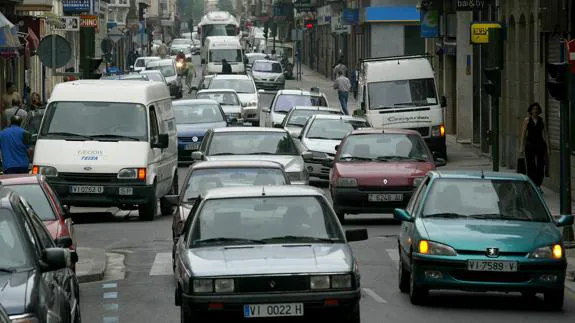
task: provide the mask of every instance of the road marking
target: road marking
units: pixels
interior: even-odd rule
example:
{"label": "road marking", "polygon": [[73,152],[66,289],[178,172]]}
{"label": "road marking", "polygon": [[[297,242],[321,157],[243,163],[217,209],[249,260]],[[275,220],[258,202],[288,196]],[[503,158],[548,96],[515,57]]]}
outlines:
{"label": "road marking", "polygon": [[387,304],[388,302],[376,293],[376,292],[369,288],[362,288],[363,292],[372,298],[378,303],[383,304]]}
{"label": "road marking", "polygon": [[119,309],[119,305],[117,304],[113,304],[109,303],[107,304],[103,304],[103,309],[107,311],[117,311]]}
{"label": "road marking", "polygon": [[103,323],[118,323],[119,321],[119,317],[115,316],[113,317],[103,317]]}
{"label": "road marking", "polygon": [[107,289],[113,288],[117,288],[117,283],[105,283],[102,288]]}
{"label": "road marking", "polygon": [[399,262],[399,255],[397,249],[386,249],[386,251],[390,259],[396,264]]}
{"label": "road marking", "polygon": [[103,294],[103,298],[106,299],[114,299],[118,298],[118,292],[107,292]]}
{"label": "road marking", "polygon": [[164,253],[157,253],[156,255],[149,274],[151,276],[160,276],[171,275],[173,274],[172,265],[172,256],[171,252],[166,252]]}

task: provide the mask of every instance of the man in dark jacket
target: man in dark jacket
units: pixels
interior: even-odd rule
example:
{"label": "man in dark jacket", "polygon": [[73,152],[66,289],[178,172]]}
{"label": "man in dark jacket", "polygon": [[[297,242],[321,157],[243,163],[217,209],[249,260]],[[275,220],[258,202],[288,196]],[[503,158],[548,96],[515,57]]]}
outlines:
{"label": "man in dark jacket", "polygon": [[30,133],[20,127],[24,119],[20,116],[14,114],[11,118],[11,124],[5,129],[0,132],[0,148],[2,156],[2,164],[4,174],[23,174],[28,173],[29,169],[30,153],[29,147],[30,149],[31,138]]}
{"label": "man in dark jacket", "polygon": [[232,68],[230,64],[228,63],[226,59],[222,59],[222,74],[232,74]]}

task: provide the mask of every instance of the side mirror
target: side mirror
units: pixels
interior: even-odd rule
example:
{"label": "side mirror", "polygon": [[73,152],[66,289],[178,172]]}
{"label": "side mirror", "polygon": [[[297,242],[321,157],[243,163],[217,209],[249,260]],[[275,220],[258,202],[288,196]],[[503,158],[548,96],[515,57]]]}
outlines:
{"label": "side mirror", "polygon": [[32,134],[31,137],[31,143],[32,145],[36,144],[36,143],[38,139],[38,134]]}
{"label": "side mirror", "polygon": [[132,64],[129,68],[131,69],[129,70],[133,70],[134,68],[134,66]]}
{"label": "side mirror", "polygon": [[273,128],[285,128],[281,125],[283,124],[274,124]]}
{"label": "side mirror", "polygon": [[238,123],[238,119],[235,117],[228,117],[228,125],[238,124],[236,123]]}
{"label": "side mirror", "polygon": [[337,152],[340,146],[341,145],[336,145],[335,148],[336,153]]}
{"label": "side mirror", "polygon": [[308,151],[306,151],[301,154],[301,155],[305,162],[306,161],[311,160],[313,157],[313,153]]}
{"label": "side mirror", "polygon": [[440,99],[440,106],[443,107],[447,107],[447,101],[445,96],[441,96]]}
{"label": "side mirror", "polygon": [[446,165],[447,163],[445,159],[441,158],[437,157],[439,158],[434,158],[435,166],[438,167],[442,167]]}
{"label": "side mirror", "polygon": [[206,60],[205,59],[201,59],[201,63],[202,65],[206,64]]}
{"label": "side mirror", "polygon": [[397,208],[393,210],[393,215],[396,220],[398,220],[408,222],[413,222],[413,219],[409,213],[409,212],[404,209],[401,209]]}
{"label": "side mirror", "polygon": [[169,135],[167,134],[160,134],[158,137],[158,138],[157,142],[152,144],[152,148],[162,148],[160,149],[168,148],[169,144]]}
{"label": "side mirror", "polygon": [[269,113],[271,111],[269,107],[263,107],[262,110],[262,112],[266,112]]}
{"label": "side mirror", "polygon": [[334,164],[334,160],[328,159],[327,160],[323,160],[322,162],[322,166],[330,168],[332,168]]}
{"label": "side mirror", "polygon": [[192,86],[191,89],[193,91],[198,91],[198,87],[196,86]]}
{"label": "side mirror", "polygon": [[64,238],[59,238],[55,239],[55,244],[60,248],[70,248],[72,245],[73,247],[73,242],[72,238],[68,237],[62,237]]}
{"label": "side mirror", "polygon": [[249,63],[249,61],[246,57],[244,60],[244,64],[248,65]]}
{"label": "side mirror", "polygon": [[345,233],[346,239],[348,242],[359,241],[363,241],[368,239],[368,234],[367,229],[354,229],[350,230],[346,230]]}
{"label": "side mirror", "polygon": [[70,265],[72,261],[71,256],[69,250],[62,248],[47,248],[43,250],[42,259],[42,263],[41,267],[44,272],[54,271],[66,268]]}
{"label": "side mirror", "polygon": [[204,156],[202,152],[198,151],[194,151],[191,156],[193,160],[202,160]]}
{"label": "side mirror", "polygon": [[69,206],[62,206],[63,210],[63,215],[65,219],[66,217],[66,219],[71,217],[71,214]]}
{"label": "side mirror", "polygon": [[171,206],[178,206],[179,204],[179,195],[167,195],[165,196],[164,197],[165,201]]}
{"label": "side mirror", "polygon": [[556,225],[559,227],[566,226],[570,226],[574,224],[574,217],[571,215],[564,215],[557,221]]}

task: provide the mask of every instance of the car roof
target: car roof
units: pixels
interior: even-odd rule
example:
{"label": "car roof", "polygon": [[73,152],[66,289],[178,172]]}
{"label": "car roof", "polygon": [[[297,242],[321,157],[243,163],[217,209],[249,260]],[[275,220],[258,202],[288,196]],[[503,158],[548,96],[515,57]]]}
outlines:
{"label": "car roof", "polygon": [[171,58],[168,59],[152,60],[146,63],[152,66],[156,65],[160,65],[173,64],[174,62],[175,61]]}
{"label": "car roof", "polygon": [[139,57],[135,60],[161,60],[161,58],[156,56],[141,56],[143,57]]}
{"label": "car roof", "polygon": [[[82,102],[87,100],[86,94],[91,93],[88,100],[102,102],[122,102],[148,104],[159,99],[169,98],[169,91],[164,83],[156,82],[136,82],[133,80],[94,80],[86,79],[74,81],[58,83],[54,88],[50,97],[49,102],[72,102],[77,101]],[[100,95],[104,93],[107,95]]]}
{"label": "car roof", "polygon": [[408,134],[417,135],[420,133],[417,131],[408,129],[394,128],[377,128],[374,127],[370,128],[364,128],[358,129],[351,131],[349,135],[370,134],[379,134],[383,133],[394,134]]}
{"label": "car roof", "polygon": [[205,161],[197,162],[191,165],[190,169],[201,169],[224,168],[267,168],[284,169],[283,165],[277,162],[260,160],[222,160],[220,161],[217,160],[213,161]]}
{"label": "car roof", "polygon": [[321,189],[309,186],[299,185],[280,185],[276,186],[250,186],[217,188],[211,189],[202,194],[202,197],[207,200],[209,199],[255,197],[259,197],[264,196],[269,197],[298,196],[324,196],[324,193]]}
{"label": "car roof", "polygon": [[173,106],[187,105],[202,104],[209,104],[218,105],[218,102],[214,100],[208,99],[186,99],[184,100],[174,100],[172,103]]}
{"label": "car roof", "polygon": [[223,92],[230,93],[237,93],[235,90],[231,89],[202,89],[196,93],[196,95],[202,93],[219,93]]}
{"label": "car roof", "polygon": [[315,114],[310,117],[310,118],[317,119],[337,120],[344,120],[361,121],[366,122],[366,118],[356,117],[347,115],[323,114]]}
{"label": "car roof", "polygon": [[221,79],[251,79],[248,75],[236,74],[217,74],[213,77],[216,79],[220,78]]}
{"label": "car roof", "polygon": [[333,107],[315,106],[295,106],[290,110],[303,110],[322,111],[328,111],[341,112],[341,110],[342,109]]}
{"label": "car roof", "polygon": [[12,174],[8,175],[1,175],[0,178],[0,185],[16,185],[33,184],[37,184],[43,181],[41,175],[23,174]]}
{"label": "car roof", "polygon": [[277,95],[293,95],[312,96],[323,96],[326,95],[322,92],[309,91],[305,90],[297,89],[282,89],[277,92]]}
{"label": "car roof", "polygon": [[160,70],[143,70],[138,73],[140,74],[158,74],[163,75]]}
{"label": "car roof", "polygon": [[256,64],[254,63],[261,62],[269,62],[278,64],[282,64],[279,62],[274,60],[262,59],[257,59],[252,63]]}
{"label": "car roof", "polygon": [[214,133],[235,132],[256,132],[283,133],[287,133],[287,130],[280,128],[257,127],[223,127],[221,128],[214,128],[213,131]]}
{"label": "car roof", "polygon": [[528,176],[518,173],[506,172],[498,172],[478,170],[434,170],[429,172],[430,175],[435,178],[450,179],[475,179],[498,180],[509,180],[528,181]]}

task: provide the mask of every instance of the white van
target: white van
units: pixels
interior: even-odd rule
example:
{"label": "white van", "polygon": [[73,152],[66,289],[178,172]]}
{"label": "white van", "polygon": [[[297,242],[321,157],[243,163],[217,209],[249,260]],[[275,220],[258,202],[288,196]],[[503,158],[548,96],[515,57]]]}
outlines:
{"label": "white van", "polygon": [[372,126],[377,127],[402,128],[416,130],[423,136],[430,149],[447,159],[444,119],[446,103],[445,97],[439,97],[434,76],[434,72],[428,57],[423,55],[415,56],[402,56],[362,59],[359,78],[358,95],[360,106],[366,108],[366,117]]}
{"label": "white van", "polygon": [[246,74],[245,63],[246,58],[243,49],[237,37],[231,36],[213,36],[207,38],[205,44],[205,56],[202,55],[203,75],[222,73],[222,59],[226,59],[231,66],[233,74]]}
{"label": "white van", "polygon": [[84,207],[118,207],[124,209],[138,209],[140,218],[147,221],[153,220],[156,214],[159,198],[162,216],[172,214],[173,209],[163,196],[177,193],[178,188],[177,169],[177,139],[175,119],[169,92],[164,84],[156,82],[139,82],[115,80],[81,80],[56,84],[49,101],[38,134],[33,139],[35,146],[33,162],[33,174],[44,174],[48,181],[57,192],[64,205]]}

